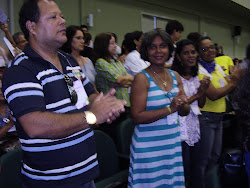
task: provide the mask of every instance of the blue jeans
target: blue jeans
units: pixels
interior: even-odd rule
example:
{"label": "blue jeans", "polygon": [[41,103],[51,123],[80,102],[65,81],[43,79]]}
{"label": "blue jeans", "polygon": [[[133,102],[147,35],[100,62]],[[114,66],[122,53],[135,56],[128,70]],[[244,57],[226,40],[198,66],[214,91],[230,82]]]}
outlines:
{"label": "blue jeans", "polygon": [[217,163],[221,154],[222,146],[222,136],[223,128],[222,123],[223,113],[204,112],[204,111],[203,110],[202,115],[199,116],[200,126],[200,131],[201,135],[199,151],[199,158],[197,167],[194,172],[195,180],[194,184],[193,184],[195,188],[205,188],[205,179],[206,171],[215,164]]}
{"label": "blue jeans", "polygon": [[182,148],[183,164],[184,170],[185,182],[191,183],[196,180],[193,177],[194,170],[197,165],[198,155],[199,157],[199,152],[200,142],[195,143],[194,146],[189,146],[186,142],[182,142]]}

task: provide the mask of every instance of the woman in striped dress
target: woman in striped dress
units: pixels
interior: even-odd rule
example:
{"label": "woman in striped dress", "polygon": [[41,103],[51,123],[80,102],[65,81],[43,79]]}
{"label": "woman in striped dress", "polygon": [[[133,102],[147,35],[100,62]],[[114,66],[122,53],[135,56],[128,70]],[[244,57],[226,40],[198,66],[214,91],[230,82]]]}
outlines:
{"label": "woman in striped dress", "polygon": [[136,125],[132,139],[130,159],[130,163],[128,183],[128,187],[138,188],[173,187],[185,187],[180,136],[180,129],[178,121],[178,115],[187,115],[190,109],[187,103],[187,98],[184,92],[181,80],[179,74],[171,70],[164,68],[165,62],[169,59],[173,49],[172,43],[168,35],[163,30],[154,30],[145,34],[141,48],[141,56],[145,61],[149,61],[151,65],[140,73],[135,76],[131,91],[131,114]]}

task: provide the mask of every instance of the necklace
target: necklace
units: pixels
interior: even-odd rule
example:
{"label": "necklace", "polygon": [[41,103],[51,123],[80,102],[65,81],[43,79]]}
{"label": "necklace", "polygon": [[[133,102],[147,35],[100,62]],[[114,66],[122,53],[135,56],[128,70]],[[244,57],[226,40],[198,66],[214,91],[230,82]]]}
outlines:
{"label": "necklace", "polygon": [[[154,73],[155,76],[158,76],[156,77],[157,80],[158,80],[158,78],[161,80],[164,86],[164,87],[167,87],[167,82],[165,81],[150,67],[151,70]],[[164,75],[165,75],[165,80],[166,80],[167,77],[167,74],[164,68],[164,72],[165,74]],[[157,77],[159,77],[157,78]]]}

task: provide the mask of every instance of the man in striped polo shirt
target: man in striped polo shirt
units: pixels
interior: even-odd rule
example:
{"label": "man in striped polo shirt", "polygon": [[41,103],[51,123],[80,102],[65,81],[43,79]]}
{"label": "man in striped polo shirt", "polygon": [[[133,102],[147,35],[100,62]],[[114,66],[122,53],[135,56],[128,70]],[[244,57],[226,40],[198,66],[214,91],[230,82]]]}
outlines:
{"label": "man in striped polo shirt", "polygon": [[22,7],[19,14],[19,24],[28,42],[23,53],[19,54],[6,70],[4,74],[2,91],[12,111],[23,151],[22,172],[23,187],[50,188],[73,188],[94,187],[93,181],[98,175],[98,165],[92,127],[90,124],[100,124],[104,122],[112,122],[124,109],[125,102],[114,97],[115,90],[111,90],[105,95],[101,94],[97,94],[87,78],[81,71],[80,67],[75,59],[67,54],[57,50],[66,42],[65,21],[60,10],[55,2],[51,0],[28,0]]}

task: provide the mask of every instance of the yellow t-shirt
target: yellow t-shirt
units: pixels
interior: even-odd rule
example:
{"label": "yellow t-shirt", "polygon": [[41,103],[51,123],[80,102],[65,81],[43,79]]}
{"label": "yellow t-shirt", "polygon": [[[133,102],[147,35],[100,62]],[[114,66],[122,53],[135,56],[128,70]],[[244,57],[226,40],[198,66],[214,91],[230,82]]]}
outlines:
{"label": "yellow t-shirt", "polygon": [[220,56],[215,58],[215,63],[221,66],[224,66],[226,70],[223,72],[228,75],[229,75],[229,68],[230,66],[234,66],[232,59],[228,56]]}
{"label": "yellow t-shirt", "polygon": [[[199,72],[198,74],[199,80],[202,80],[205,75],[210,77],[211,83],[215,88],[220,88],[225,86],[226,84],[227,86],[227,82],[225,79],[223,75],[219,69],[218,64],[215,68],[215,72],[214,70],[211,74],[207,73],[209,72],[205,73],[203,66],[199,64]],[[201,111],[213,112],[217,113],[221,113],[226,111],[226,104],[225,97],[223,97],[214,101],[211,100],[206,97],[206,102],[203,108],[200,108]],[[200,70],[202,67],[203,71]]]}

